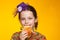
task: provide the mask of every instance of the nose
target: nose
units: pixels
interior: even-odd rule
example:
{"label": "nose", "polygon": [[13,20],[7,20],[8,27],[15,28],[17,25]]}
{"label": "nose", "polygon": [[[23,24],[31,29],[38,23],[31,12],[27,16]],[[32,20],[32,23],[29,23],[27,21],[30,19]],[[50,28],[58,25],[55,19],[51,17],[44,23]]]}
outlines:
{"label": "nose", "polygon": [[25,25],[28,26],[29,24],[29,20],[27,18],[25,21]]}
{"label": "nose", "polygon": [[25,24],[27,25],[28,24],[28,20],[25,20]]}

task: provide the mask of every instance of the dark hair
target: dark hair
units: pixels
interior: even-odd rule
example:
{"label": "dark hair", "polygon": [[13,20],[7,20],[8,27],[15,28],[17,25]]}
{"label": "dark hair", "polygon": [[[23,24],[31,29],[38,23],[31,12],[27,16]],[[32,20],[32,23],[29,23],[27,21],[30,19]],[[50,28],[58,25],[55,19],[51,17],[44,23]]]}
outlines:
{"label": "dark hair", "polygon": [[[37,18],[37,13],[35,9],[35,7],[34,9],[31,5],[27,5],[27,7],[23,10],[21,12],[17,12],[19,13],[19,17],[18,15],[20,21],[20,13],[23,11],[27,10],[32,11],[35,18],[36,20]],[[38,22],[36,22],[35,25],[35,29],[37,29]],[[21,2],[21,4],[17,6],[17,8],[22,4]],[[24,2],[23,5],[26,5]],[[23,8],[24,8],[24,7],[23,6]]]}

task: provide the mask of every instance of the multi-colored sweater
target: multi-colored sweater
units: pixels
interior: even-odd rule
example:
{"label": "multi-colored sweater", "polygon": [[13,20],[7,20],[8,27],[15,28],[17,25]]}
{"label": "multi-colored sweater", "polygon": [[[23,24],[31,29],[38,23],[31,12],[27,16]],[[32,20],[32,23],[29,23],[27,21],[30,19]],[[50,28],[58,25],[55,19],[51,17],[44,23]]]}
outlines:
{"label": "multi-colored sweater", "polygon": [[[30,37],[25,40],[46,40],[45,36],[37,32],[33,32],[35,33],[32,33]],[[20,33],[22,32],[17,32],[12,35],[11,40],[20,40]]]}

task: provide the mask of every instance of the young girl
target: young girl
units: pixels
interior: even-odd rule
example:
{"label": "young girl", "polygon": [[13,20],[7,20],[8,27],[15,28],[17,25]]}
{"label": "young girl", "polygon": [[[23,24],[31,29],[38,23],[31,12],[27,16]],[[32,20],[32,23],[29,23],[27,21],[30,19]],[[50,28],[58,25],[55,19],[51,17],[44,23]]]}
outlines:
{"label": "young girl", "polygon": [[34,29],[38,29],[37,28],[38,23],[36,10],[31,6],[27,4],[26,4],[23,2],[17,6],[17,11],[16,9],[15,15],[15,17],[17,13],[19,16],[18,15],[19,19],[20,23],[21,21],[22,27],[22,31],[14,33],[12,36],[11,40],[46,40],[45,36],[43,36],[43,35],[39,33],[34,31]]}

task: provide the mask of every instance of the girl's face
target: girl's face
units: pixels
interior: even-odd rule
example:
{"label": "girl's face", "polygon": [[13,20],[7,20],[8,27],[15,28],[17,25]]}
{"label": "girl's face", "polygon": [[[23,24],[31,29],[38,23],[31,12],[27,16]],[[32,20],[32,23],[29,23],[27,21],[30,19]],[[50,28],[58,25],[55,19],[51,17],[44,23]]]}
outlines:
{"label": "girl's face", "polygon": [[33,28],[34,27],[36,22],[37,22],[37,18],[36,20],[35,18],[32,11],[26,10],[24,12],[23,10],[20,14],[20,21],[23,27],[25,26],[29,26]]}

